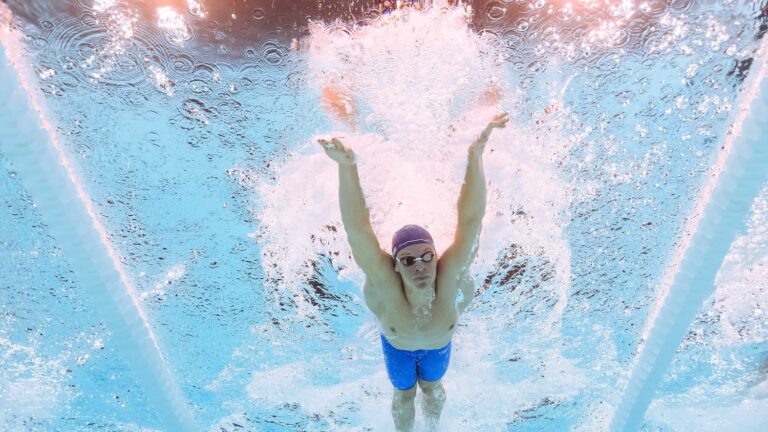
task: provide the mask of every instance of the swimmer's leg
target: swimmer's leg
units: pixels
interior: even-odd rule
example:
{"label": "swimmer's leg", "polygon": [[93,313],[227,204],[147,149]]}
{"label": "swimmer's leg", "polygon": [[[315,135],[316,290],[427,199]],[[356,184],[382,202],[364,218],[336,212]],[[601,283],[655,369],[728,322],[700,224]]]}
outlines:
{"label": "swimmer's leg", "polygon": [[412,388],[405,390],[400,390],[395,388],[392,404],[392,414],[395,425],[396,432],[409,432],[413,431],[415,416],[415,406],[414,401],[417,389],[417,385],[414,384]]}
{"label": "swimmer's leg", "polygon": [[425,420],[426,431],[431,432],[437,431],[440,417],[446,398],[446,392],[440,380],[434,381],[425,381],[418,378],[418,384],[421,389],[423,394],[422,407]]}

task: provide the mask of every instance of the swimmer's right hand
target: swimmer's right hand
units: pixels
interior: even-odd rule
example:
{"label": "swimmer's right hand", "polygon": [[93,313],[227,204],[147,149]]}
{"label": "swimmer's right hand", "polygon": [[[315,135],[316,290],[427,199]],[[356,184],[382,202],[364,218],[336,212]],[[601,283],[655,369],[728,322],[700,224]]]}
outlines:
{"label": "swimmer's right hand", "polygon": [[322,146],[326,154],[340,165],[349,166],[356,164],[356,158],[354,152],[349,148],[344,146],[338,137],[333,137],[330,141],[324,138],[318,139],[318,143]]}

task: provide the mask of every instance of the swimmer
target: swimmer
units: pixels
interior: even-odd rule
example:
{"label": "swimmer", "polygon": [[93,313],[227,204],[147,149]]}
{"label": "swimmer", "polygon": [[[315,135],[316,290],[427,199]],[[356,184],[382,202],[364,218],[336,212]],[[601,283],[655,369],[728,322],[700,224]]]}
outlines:
{"label": "swimmer", "polygon": [[[343,223],[355,261],[365,274],[364,297],[367,306],[377,318],[381,328],[381,339],[387,373],[394,389],[391,411],[397,431],[413,431],[415,416],[414,398],[419,387],[423,394],[423,412],[428,431],[436,430],[446,396],[441,380],[448,367],[451,350],[451,339],[456,330],[458,318],[473,300],[475,286],[468,270],[477,253],[482,221],[485,213],[487,192],[482,157],[488,138],[494,129],[505,127],[509,115],[502,113],[493,118],[469,148],[466,172],[458,201],[458,224],[453,242],[438,258],[435,244],[428,231],[418,225],[406,225],[393,234],[390,253],[382,250],[372,228],[369,213],[360,184],[354,152],[337,138],[317,140],[326,154],[338,164],[340,205]],[[457,304],[457,295],[460,291],[462,301]]]}

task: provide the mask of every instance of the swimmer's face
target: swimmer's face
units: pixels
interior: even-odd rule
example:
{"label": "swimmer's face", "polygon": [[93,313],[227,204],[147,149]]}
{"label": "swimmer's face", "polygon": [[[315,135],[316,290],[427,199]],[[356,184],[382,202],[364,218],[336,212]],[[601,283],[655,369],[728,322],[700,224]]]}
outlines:
{"label": "swimmer's face", "polygon": [[[406,247],[399,251],[396,260],[395,269],[401,276],[404,282],[420,289],[425,289],[431,286],[436,279],[437,259],[435,248],[433,244],[417,244]],[[402,262],[408,257],[416,258],[423,258],[428,253],[432,253],[432,260],[428,262],[418,259],[408,267]]]}

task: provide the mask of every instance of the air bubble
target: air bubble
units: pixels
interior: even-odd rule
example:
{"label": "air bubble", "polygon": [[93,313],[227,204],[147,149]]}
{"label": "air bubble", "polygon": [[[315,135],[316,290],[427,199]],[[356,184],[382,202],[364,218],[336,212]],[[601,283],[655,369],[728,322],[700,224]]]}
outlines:
{"label": "air bubble", "polygon": [[506,9],[503,7],[499,5],[492,5],[488,10],[488,14],[487,12],[488,17],[492,20],[499,20],[503,19],[506,13]]}
{"label": "air bubble", "polygon": [[378,20],[381,16],[381,12],[377,9],[373,9],[366,11],[363,15],[364,20],[369,23],[372,23]]}

